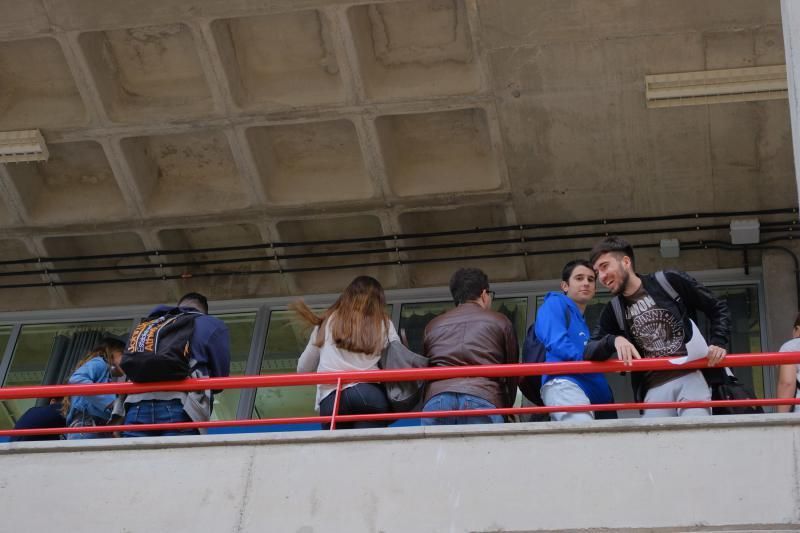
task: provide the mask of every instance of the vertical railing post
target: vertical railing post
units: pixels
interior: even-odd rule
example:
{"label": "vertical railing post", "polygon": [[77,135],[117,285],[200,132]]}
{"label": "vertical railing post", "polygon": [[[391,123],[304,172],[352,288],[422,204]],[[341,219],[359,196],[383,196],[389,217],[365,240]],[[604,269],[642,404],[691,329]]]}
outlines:
{"label": "vertical railing post", "polygon": [[334,403],[332,415],[331,414],[330,430],[334,430],[336,425],[336,417],[338,413],[340,401],[342,380],[340,377],[337,381],[337,385],[335,393]]}

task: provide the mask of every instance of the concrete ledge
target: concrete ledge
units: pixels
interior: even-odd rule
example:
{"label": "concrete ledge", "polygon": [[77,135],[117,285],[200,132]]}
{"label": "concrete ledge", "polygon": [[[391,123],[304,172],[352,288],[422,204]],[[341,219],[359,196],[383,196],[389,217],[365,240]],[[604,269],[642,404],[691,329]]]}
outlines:
{"label": "concrete ledge", "polygon": [[[532,423],[497,426],[449,427],[104,440],[92,442],[16,443],[0,445],[0,499],[3,503],[2,531],[42,531],[54,527],[84,531],[303,531],[405,532],[410,531],[692,531],[795,530],[800,528],[800,415],[752,415],[688,419],[598,421],[591,424]],[[41,513],[41,501],[48,501],[49,513]]]}
{"label": "concrete ledge", "polygon": [[496,425],[406,427],[379,429],[346,430],[203,435],[199,436],[102,439],[81,441],[57,441],[0,443],[0,455],[12,453],[77,452],[96,450],[139,449],[157,449],[161,448],[270,445],[424,439],[429,438],[444,439],[499,436],[594,434],[615,433],[714,430],[730,429],[784,427],[800,428],[800,414],[773,414],[718,416],[705,418],[684,418],[599,420],[589,423],[539,422]]}

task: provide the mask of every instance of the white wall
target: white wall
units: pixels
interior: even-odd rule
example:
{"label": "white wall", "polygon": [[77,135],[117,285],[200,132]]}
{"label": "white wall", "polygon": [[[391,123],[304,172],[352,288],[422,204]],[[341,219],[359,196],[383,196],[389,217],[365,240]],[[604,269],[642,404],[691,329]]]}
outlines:
{"label": "white wall", "polygon": [[695,421],[668,420],[656,425],[640,420],[596,422],[590,429],[564,424],[522,424],[493,427],[377,430],[100,441],[89,443],[25,443],[0,445],[0,532],[60,531],[110,532],[201,531],[318,533],[328,531],[367,532],[523,531],[586,528],[686,528],[700,526],[754,526],[788,527],[800,525],[800,416],[760,415],[747,417],[717,417]]}

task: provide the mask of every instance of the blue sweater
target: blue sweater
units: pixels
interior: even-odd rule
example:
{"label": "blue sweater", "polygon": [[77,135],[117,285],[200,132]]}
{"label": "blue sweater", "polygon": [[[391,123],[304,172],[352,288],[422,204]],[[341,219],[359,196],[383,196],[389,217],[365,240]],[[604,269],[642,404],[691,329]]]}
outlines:
{"label": "blue sweater", "polygon": [[[536,336],[546,347],[546,362],[584,361],[584,348],[590,337],[589,329],[579,308],[570,298],[559,292],[549,292],[537,313],[535,325]],[[581,388],[593,404],[613,402],[613,397],[609,386],[602,372],[588,374],[562,375],[555,376],[547,375],[542,376],[542,384],[556,377],[572,381]],[[569,327],[566,317],[569,312]]]}

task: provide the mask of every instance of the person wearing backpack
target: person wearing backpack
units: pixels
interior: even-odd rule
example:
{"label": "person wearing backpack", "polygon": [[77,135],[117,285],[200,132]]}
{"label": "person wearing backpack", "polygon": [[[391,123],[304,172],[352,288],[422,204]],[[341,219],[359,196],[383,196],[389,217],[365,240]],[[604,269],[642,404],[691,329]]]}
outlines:
{"label": "person wearing backpack", "polygon": [[[544,348],[544,362],[552,363],[557,362],[580,361],[584,360],[584,348],[589,339],[589,329],[584,318],[585,307],[594,297],[596,289],[595,274],[588,261],[579,259],[568,262],[562,270],[561,292],[551,292],[546,295],[544,302],[537,312],[536,320],[533,326],[534,337]],[[613,403],[613,394],[603,373],[589,374],[541,375],[541,402],[547,406],[600,404]],[[589,421],[595,418],[594,412],[550,412],[550,418],[555,421]],[[610,418],[607,414],[601,418]]]}
{"label": "person wearing backpack", "polygon": [[[230,344],[228,328],[221,320],[208,314],[208,300],[200,293],[188,293],[181,298],[176,307],[158,306],[150,314],[132,333],[122,361],[122,368],[133,382],[148,382],[190,378],[225,377],[230,373]],[[124,425],[209,421],[213,405],[213,394],[220,391],[202,390],[190,392],[170,391],[145,393],[128,395],[124,400],[125,414]],[[128,431],[122,432],[123,437],[191,435],[201,433],[196,429],[184,430]]]}
{"label": "person wearing backpack", "polygon": [[[659,271],[654,274],[640,275],[636,274],[633,247],[620,237],[608,237],[593,247],[590,261],[602,284],[608,288],[614,297],[603,309],[598,326],[594,330],[585,350],[585,360],[606,360],[615,355],[626,364],[630,365],[633,359],[686,355],[686,342],[691,340],[697,311],[704,312],[711,325],[707,356],[709,368],[718,365],[725,357],[730,333],[731,317],[726,302],[715,297],[708,289],[686,273],[677,271]],[[705,401],[712,399],[709,384],[701,371],[679,369],[674,370],[638,372],[631,373],[635,400],[644,402]],[[645,409],[643,417],[690,416],[703,416],[712,414],[709,408],[690,408],[686,409]]]}
{"label": "person wearing backpack", "polygon": [[[800,398],[800,364],[788,364],[786,365],[780,365],[779,369],[776,398]],[[800,352],[800,314],[798,314],[795,320],[792,332],[792,338],[783,344],[780,348],[779,352]],[[780,405],[775,407],[778,413],[800,412],[800,405]]]}

